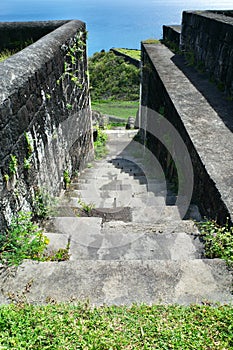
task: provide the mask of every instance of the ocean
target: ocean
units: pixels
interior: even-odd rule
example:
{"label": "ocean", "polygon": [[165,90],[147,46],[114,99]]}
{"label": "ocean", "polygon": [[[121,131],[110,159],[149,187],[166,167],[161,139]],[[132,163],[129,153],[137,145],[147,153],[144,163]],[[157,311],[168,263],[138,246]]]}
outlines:
{"label": "ocean", "polygon": [[5,0],[1,0],[0,7],[0,21],[27,21],[44,20],[67,19],[80,19],[87,23],[88,37],[88,56],[103,49],[108,50],[113,47],[119,47],[140,49],[140,41],[150,38],[161,38],[163,24],[178,24],[181,22],[182,10],[189,10],[218,9],[233,9],[232,0],[212,0],[211,2],[206,0],[142,0],[114,0],[110,1],[104,0]]}

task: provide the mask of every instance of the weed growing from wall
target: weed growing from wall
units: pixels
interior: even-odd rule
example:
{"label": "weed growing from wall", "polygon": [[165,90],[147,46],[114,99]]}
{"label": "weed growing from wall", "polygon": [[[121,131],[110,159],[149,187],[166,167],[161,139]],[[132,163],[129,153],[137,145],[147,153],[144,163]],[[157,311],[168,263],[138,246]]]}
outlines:
{"label": "weed growing from wall", "polygon": [[71,182],[71,178],[68,170],[66,168],[63,173],[63,177],[64,187],[66,189],[68,188]]}
{"label": "weed growing from wall", "polygon": [[16,156],[11,154],[10,157],[9,167],[9,171],[11,175],[15,175],[17,171],[17,167],[18,163],[17,158]]}
{"label": "weed growing from wall", "polygon": [[77,68],[78,64],[79,61],[83,61],[83,55],[85,51],[86,43],[85,44],[86,32],[82,32],[78,33],[74,39],[74,42],[69,46],[64,45],[62,46],[62,50],[66,52],[64,66],[64,71],[60,78],[56,81],[58,85],[66,78],[70,79],[78,88],[82,88],[82,81],[80,80],[79,73],[79,69]]}

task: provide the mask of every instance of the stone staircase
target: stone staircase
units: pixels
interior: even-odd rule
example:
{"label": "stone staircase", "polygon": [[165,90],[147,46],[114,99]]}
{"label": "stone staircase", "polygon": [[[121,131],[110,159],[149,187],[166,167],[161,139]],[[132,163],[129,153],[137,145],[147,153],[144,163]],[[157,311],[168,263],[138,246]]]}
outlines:
{"label": "stone staircase", "polygon": [[70,260],[62,262],[39,262],[25,261],[12,275],[8,275],[3,281],[0,302],[7,303],[7,293],[22,292],[30,282],[30,290],[27,294],[27,301],[35,303],[43,303],[50,301],[88,300],[95,305],[109,304],[154,303],[174,303],[185,304],[207,302],[215,302],[228,303],[233,301],[231,292],[232,284],[232,276],[224,262],[218,259],[203,259],[203,245],[199,237],[199,233],[192,220],[180,218],[179,209],[176,205],[176,196],[170,184],[166,184],[161,168],[151,154],[140,144],[132,139],[137,131],[110,130],[108,144],[109,152],[106,159],[95,162],[81,173],[77,181],[72,183],[70,187],[61,198],[55,214],[46,226],[47,234],[50,240],[48,249],[55,250],[70,244]]}

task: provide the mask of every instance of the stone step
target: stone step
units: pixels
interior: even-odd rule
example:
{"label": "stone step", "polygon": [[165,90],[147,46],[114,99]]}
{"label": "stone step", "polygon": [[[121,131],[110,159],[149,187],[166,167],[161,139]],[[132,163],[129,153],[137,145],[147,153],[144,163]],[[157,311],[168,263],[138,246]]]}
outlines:
{"label": "stone step", "polygon": [[153,207],[156,213],[161,211],[166,205],[166,198],[157,196],[155,197],[153,193],[144,193],[132,194],[132,192],[125,191],[121,192],[119,191],[113,192],[115,191],[95,192],[93,188],[93,192],[91,195],[90,191],[86,191],[85,195],[83,194],[79,197],[68,197],[63,199],[62,203],[68,207],[79,208],[83,207],[82,203],[87,204],[92,204],[96,207],[101,208],[107,208],[126,207],[135,208],[141,212],[147,210],[148,210],[148,215],[154,215]]}
{"label": "stone step", "polygon": [[155,223],[161,220],[173,221],[174,220],[180,220],[184,219],[181,216],[181,215],[177,206],[165,206],[167,205],[161,206],[146,206],[138,207],[132,209],[132,220],[133,222],[142,223],[151,223],[155,222]]}
{"label": "stone step", "polygon": [[34,262],[26,261],[18,267],[14,274],[10,274],[1,282],[0,303],[9,303],[7,295],[25,292],[25,287],[30,281],[30,288],[27,293],[27,303],[45,304],[49,301],[60,302],[67,302],[72,300],[76,302],[89,300],[91,305],[130,305],[134,303],[157,304],[181,304],[185,305],[204,302],[213,303],[219,302],[224,304],[233,302],[232,287],[232,277],[223,261],[219,260],[197,259],[193,260],[156,260],[102,261],[87,260],[58,262]]}
{"label": "stone step", "polygon": [[98,176],[105,176],[115,174],[120,174],[122,173],[122,169],[114,167],[114,166],[109,167],[111,166],[105,167],[107,166],[103,166],[98,168],[97,167],[89,169],[86,169],[81,172],[80,176],[81,178],[86,176],[89,175],[89,176],[94,174],[94,175],[98,174]]}
{"label": "stone step", "polygon": [[83,232],[76,228],[76,230],[69,228],[67,233],[46,233],[46,236],[49,238],[50,242],[47,248],[48,252],[54,251],[66,247],[68,242],[70,242],[70,248],[71,260],[146,260],[186,260],[199,259],[203,257],[203,245],[197,236],[190,235],[183,232],[172,233],[136,232],[132,232],[122,230],[117,236],[113,231],[103,230],[90,234],[88,242],[86,236],[83,242]]}
{"label": "stone step", "polygon": [[203,253],[203,246],[199,238],[199,231],[192,221],[173,222],[170,228],[168,223],[158,224],[143,224],[127,223],[120,221],[113,221],[103,224],[100,218],[66,217],[55,217],[50,220],[46,228],[47,230],[46,235],[50,240],[49,249],[52,250],[65,247],[70,237],[70,246],[71,258],[76,260],[83,259],[106,260],[145,259],[165,260],[169,259],[173,260],[201,258]]}

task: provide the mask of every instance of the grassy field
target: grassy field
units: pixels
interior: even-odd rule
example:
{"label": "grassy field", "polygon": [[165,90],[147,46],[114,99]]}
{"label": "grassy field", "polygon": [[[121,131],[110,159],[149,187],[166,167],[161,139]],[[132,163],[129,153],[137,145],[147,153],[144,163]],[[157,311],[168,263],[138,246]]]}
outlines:
{"label": "grassy field", "polygon": [[116,116],[124,119],[128,119],[129,116],[134,116],[135,118],[139,107],[139,102],[137,101],[115,101],[107,100],[105,101],[94,101],[90,104],[92,104],[92,109],[100,112],[104,114]]}
{"label": "grassy field", "polygon": [[26,304],[20,303],[0,307],[0,349],[9,349],[13,350],[34,349],[75,350],[79,349],[106,350],[131,349],[135,350],[150,349],[167,349],[188,350],[193,349],[202,350],[233,349],[233,308],[229,306],[212,307],[208,305],[198,306],[193,305],[188,307],[176,306],[154,306],[110,307],[101,307],[91,309],[88,305],[58,304],[42,306],[33,306]]}

